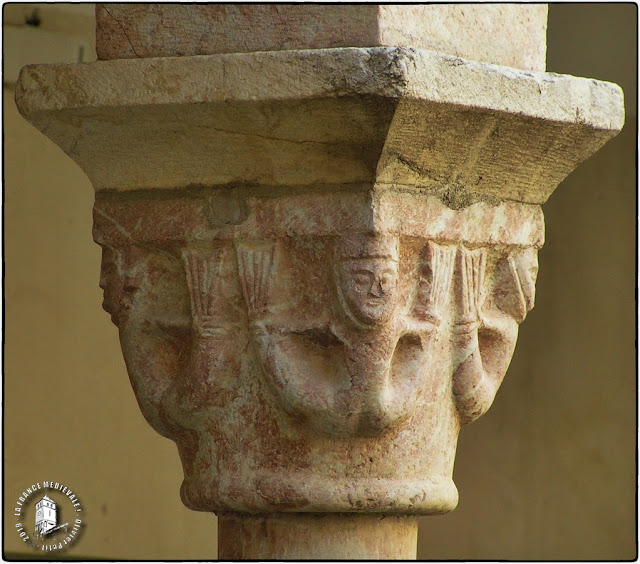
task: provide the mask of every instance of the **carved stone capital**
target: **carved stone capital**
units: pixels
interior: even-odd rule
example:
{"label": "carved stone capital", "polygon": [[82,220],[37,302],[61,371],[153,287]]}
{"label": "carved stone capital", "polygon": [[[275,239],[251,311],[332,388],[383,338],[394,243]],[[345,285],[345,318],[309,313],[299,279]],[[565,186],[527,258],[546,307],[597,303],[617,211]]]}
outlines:
{"label": "carved stone capital", "polygon": [[118,327],[127,368],[142,411],[154,428],[177,443],[184,468],[183,501],[192,509],[233,513],[342,512],[413,514],[443,513],[454,508],[458,498],[452,475],[458,432],[488,410],[504,377],[516,343],[518,327],[534,304],[537,254],[545,239],[541,205],[569,172],[623,127],[622,94],[615,85],[571,77],[520,71],[416,49],[377,47],[243,53],[99,62],[87,65],[27,67],[18,84],[18,105],[25,116],[61,146],[88,173],[96,189],[94,240],[104,248],[101,279],[105,307]]}
{"label": "carved stone capital", "polygon": [[[480,203],[458,210],[447,209],[436,197],[378,188],[373,202],[367,191],[238,195],[236,205],[245,212],[223,227],[211,228],[210,211],[226,207],[227,195],[205,188],[187,198],[175,191],[158,198],[99,193],[95,205],[95,239],[104,249],[101,283],[105,292],[105,306],[119,328],[125,358],[143,413],[155,428],[178,443],[185,468],[183,499],[193,509],[238,512],[334,512],[437,513],[455,508],[458,493],[451,479],[457,436],[461,425],[478,417],[489,407],[507,369],[516,340],[518,324],[533,305],[537,250],[542,245],[542,218],[538,206],[506,202],[495,205]],[[396,218],[408,208],[401,225],[361,221],[375,211]],[[485,229],[461,238],[470,217]],[[431,215],[438,222],[423,223]],[[190,218],[176,224],[174,217]]]}

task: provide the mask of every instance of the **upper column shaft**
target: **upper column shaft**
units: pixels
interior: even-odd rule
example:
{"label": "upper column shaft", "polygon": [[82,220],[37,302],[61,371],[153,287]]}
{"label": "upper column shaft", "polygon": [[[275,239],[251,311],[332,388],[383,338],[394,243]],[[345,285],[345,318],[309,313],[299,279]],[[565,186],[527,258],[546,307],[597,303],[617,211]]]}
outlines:
{"label": "upper column shaft", "polygon": [[219,4],[189,5],[162,3],[158,4],[97,4],[97,51],[99,59],[182,56],[260,51],[383,46],[428,49],[478,61],[535,71],[545,71],[547,4],[509,4],[349,5],[269,4],[265,5]]}

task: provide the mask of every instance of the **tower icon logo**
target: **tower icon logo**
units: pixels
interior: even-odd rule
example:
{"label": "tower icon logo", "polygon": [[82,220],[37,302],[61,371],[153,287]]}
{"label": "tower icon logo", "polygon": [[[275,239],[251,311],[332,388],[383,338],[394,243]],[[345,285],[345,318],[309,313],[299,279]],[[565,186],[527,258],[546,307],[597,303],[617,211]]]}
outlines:
{"label": "tower icon logo", "polygon": [[80,537],[85,526],[83,508],[77,496],[70,488],[59,482],[44,481],[36,483],[25,489],[18,498],[14,510],[14,515],[16,519],[15,527],[20,539],[27,545],[36,550],[44,552],[55,551],[64,551],[75,543]]}
{"label": "tower icon logo", "polygon": [[68,527],[68,523],[64,523],[58,526],[57,519],[57,504],[51,498],[45,495],[36,504],[35,531],[35,535],[41,539],[54,532],[63,529],[65,533]]}

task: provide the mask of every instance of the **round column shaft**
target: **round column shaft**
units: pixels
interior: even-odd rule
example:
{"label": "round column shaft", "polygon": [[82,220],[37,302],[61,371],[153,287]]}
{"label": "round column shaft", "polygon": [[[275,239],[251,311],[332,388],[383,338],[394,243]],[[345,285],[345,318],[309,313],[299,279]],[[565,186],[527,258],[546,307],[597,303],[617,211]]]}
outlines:
{"label": "round column shaft", "polygon": [[255,515],[236,513],[219,513],[218,518],[218,559],[223,560],[293,560],[308,559],[331,560],[412,560],[416,558],[418,524],[416,517],[372,514],[335,514],[279,513]]}

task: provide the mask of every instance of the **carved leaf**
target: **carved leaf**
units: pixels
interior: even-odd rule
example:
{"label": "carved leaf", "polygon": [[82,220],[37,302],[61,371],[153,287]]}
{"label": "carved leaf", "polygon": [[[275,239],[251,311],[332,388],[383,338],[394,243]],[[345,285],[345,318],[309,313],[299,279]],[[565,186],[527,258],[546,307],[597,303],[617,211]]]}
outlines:
{"label": "carved leaf", "polygon": [[452,280],[456,248],[452,246],[442,246],[429,241],[425,248],[422,261],[419,267],[418,291],[414,308],[414,314],[419,318],[439,321],[442,316],[442,311],[448,298]]}
{"label": "carved leaf", "polygon": [[215,333],[220,324],[219,320],[217,303],[220,297],[221,287],[221,272],[223,248],[219,248],[203,252],[187,249],[182,252],[191,300],[191,307],[194,325],[201,334],[207,335]]}
{"label": "carved leaf", "polygon": [[460,315],[458,322],[460,324],[471,323],[478,320],[480,311],[483,303],[483,293],[486,262],[486,249],[482,248],[473,250],[470,250],[460,247],[459,252],[459,273],[460,303],[458,304]]}
{"label": "carved leaf", "polygon": [[241,283],[250,319],[260,318],[265,313],[268,301],[269,290],[273,271],[274,244],[270,243],[265,245],[256,246],[246,243],[239,243],[237,249],[238,265]]}

